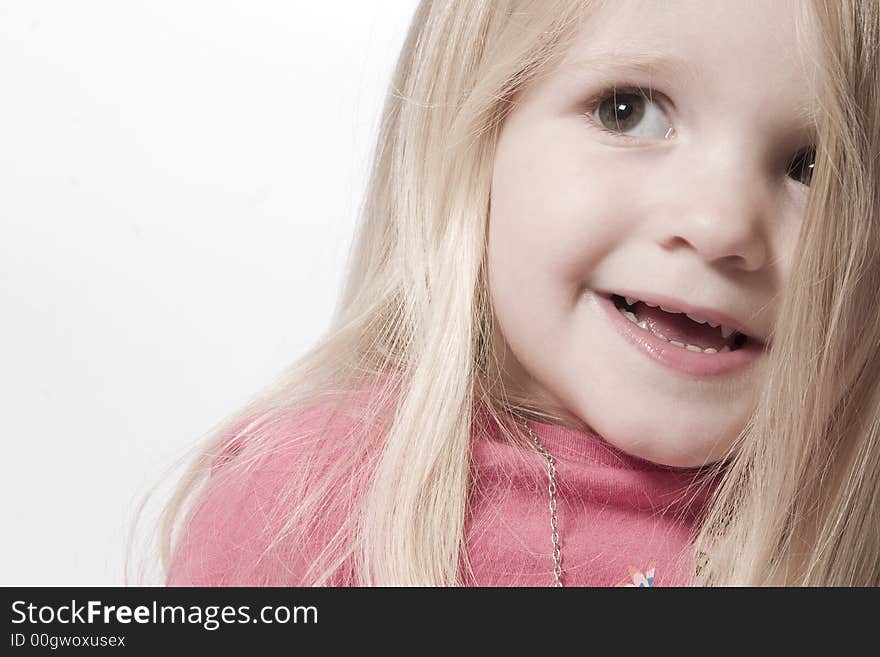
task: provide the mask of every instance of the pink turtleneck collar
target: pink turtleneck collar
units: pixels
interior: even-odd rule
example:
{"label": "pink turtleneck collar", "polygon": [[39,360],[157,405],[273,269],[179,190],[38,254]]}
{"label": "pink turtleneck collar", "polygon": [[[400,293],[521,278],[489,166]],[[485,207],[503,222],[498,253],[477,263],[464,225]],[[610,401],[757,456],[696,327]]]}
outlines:
{"label": "pink turtleneck collar", "polygon": [[[693,485],[698,472],[669,469],[620,453],[596,435],[533,421],[529,425],[556,460],[558,529],[561,546],[563,581],[565,586],[664,585],[685,583],[694,561],[687,553],[689,537],[709,489]],[[320,454],[329,459],[345,448],[345,423],[332,428],[324,424],[319,406],[312,412],[294,415],[275,425],[278,441],[274,449],[242,470],[224,467],[240,445],[233,445],[215,460],[210,478],[183,527],[166,583],[173,586],[281,586],[304,585],[303,576],[314,557],[325,549],[342,521],[351,493],[347,484],[338,491],[339,503],[331,506],[307,542],[291,545],[277,540],[287,511],[278,504],[290,502],[280,494],[306,466],[313,468]],[[532,447],[509,443],[488,415],[476,407],[472,429],[471,473],[465,529],[465,548],[472,571],[462,570],[465,586],[550,586],[554,583],[546,458]],[[347,565],[330,583],[348,585],[354,581]],[[313,442],[298,439],[306,435],[321,439]]]}
{"label": "pink turtleneck collar", "polygon": [[[564,586],[654,585],[684,585],[693,568],[694,557],[689,553],[690,536],[715,482],[708,480],[706,471],[660,466],[619,451],[595,434],[567,427],[529,420],[528,424],[556,461],[557,508]],[[510,443],[485,409],[475,405],[472,477],[473,482],[466,530],[468,555],[473,569],[469,584],[489,586],[548,586],[553,584],[552,548],[546,459],[537,452]]]}

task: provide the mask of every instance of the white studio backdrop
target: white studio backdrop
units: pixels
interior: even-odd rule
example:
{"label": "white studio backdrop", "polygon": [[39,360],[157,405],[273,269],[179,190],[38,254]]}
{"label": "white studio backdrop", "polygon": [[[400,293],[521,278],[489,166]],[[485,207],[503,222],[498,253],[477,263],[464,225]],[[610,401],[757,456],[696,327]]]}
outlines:
{"label": "white studio backdrop", "polygon": [[212,425],[241,405],[312,344],[327,325],[339,291],[387,86],[417,1],[413,0],[149,0],[78,0],[0,2],[0,485],[3,534],[0,585],[118,585],[123,583],[123,554],[134,506],[163,470]]}

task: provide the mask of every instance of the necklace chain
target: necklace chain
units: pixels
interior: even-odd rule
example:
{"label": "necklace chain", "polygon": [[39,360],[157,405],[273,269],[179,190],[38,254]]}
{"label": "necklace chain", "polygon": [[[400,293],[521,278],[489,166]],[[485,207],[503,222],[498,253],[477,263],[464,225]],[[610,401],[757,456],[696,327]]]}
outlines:
{"label": "necklace chain", "polygon": [[562,587],[561,551],[558,532],[556,471],[554,458],[540,441],[527,422],[523,422],[537,448],[547,460],[548,485],[550,516],[552,551],[552,556],[554,564],[554,587]]}
{"label": "necklace chain", "polygon": [[[551,530],[552,554],[554,565],[554,587],[563,587],[561,561],[561,551],[558,530],[557,507],[557,500],[556,496],[557,490],[555,461],[552,455],[543,445],[526,420],[522,421],[537,448],[547,461],[549,504],[551,514],[550,521]],[[695,561],[695,571],[698,575],[708,562],[708,555],[702,551],[697,551]]]}

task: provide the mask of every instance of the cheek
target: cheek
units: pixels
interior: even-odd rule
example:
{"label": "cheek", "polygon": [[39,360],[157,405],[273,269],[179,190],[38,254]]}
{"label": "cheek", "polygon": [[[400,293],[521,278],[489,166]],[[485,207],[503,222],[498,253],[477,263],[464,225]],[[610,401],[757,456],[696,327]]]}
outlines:
{"label": "cheek", "polygon": [[786,217],[786,221],[782,222],[782,226],[775,237],[775,250],[778,255],[776,266],[779,273],[779,286],[784,286],[789,279],[793,264],[795,251],[804,220],[803,212],[796,208],[795,211],[790,212],[791,217]]}
{"label": "cheek", "polygon": [[625,233],[629,222],[627,208],[622,208],[612,172],[601,166],[593,153],[559,149],[509,149],[499,148],[493,173],[489,221],[490,267],[528,270],[530,280],[544,279],[578,284]]}

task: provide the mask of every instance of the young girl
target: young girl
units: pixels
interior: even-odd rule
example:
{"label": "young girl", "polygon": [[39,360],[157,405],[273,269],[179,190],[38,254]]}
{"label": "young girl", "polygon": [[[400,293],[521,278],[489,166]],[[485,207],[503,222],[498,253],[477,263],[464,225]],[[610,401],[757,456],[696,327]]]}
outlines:
{"label": "young girl", "polygon": [[163,535],[168,585],[195,585],[867,585],[880,583],[880,268],[880,102],[880,19],[877,2],[788,0],[768,1],[422,1],[402,51],[383,116],[373,172],[344,292],[326,337],[265,392],[215,431],[168,506]]}

